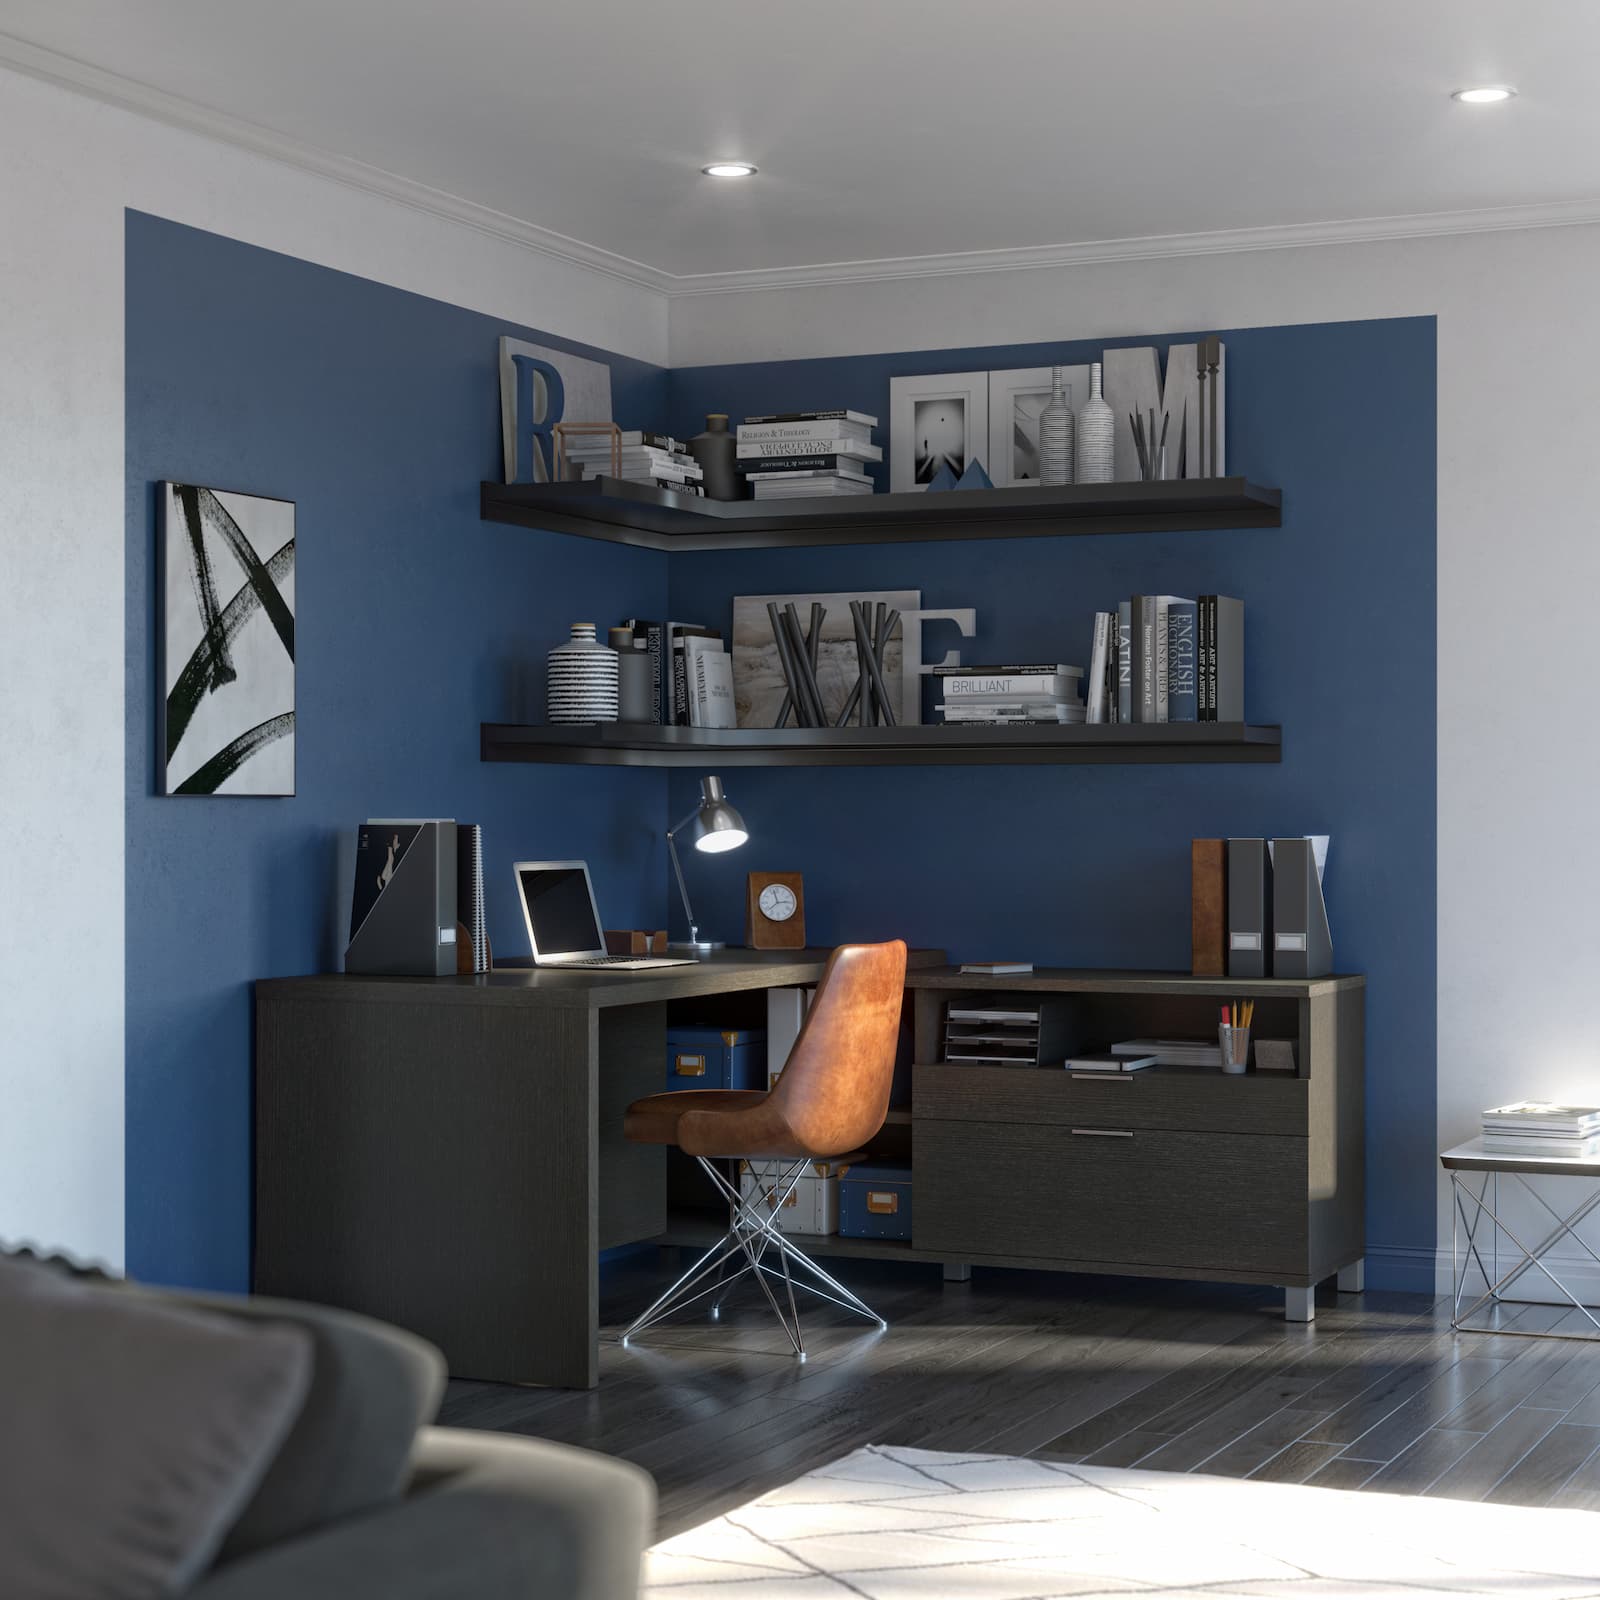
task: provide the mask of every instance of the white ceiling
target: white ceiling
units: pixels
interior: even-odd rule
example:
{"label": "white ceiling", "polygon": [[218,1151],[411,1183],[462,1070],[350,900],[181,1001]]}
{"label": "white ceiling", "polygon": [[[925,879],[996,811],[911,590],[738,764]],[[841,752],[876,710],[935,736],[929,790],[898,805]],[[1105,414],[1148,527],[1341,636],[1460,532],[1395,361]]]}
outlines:
{"label": "white ceiling", "polygon": [[[1590,200],[1600,196],[1600,8],[1586,0],[822,0],[532,0],[0,0],[0,32],[330,153],[367,164],[675,276]],[[1447,99],[1451,88],[1484,80],[1516,83],[1521,97],[1505,106],[1469,109]],[[700,177],[703,162],[732,156],[757,162],[760,176],[737,184]]]}

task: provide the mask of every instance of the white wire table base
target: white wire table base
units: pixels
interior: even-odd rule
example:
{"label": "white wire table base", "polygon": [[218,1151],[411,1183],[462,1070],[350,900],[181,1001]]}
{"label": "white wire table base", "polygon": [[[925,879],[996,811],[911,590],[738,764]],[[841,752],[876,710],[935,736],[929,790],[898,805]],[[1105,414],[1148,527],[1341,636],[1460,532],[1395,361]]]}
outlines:
{"label": "white wire table base", "polygon": [[[1600,1317],[1571,1290],[1543,1258],[1559,1241],[1569,1238],[1598,1266],[1600,1256],[1575,1230],[1600,1204],[1600,1185],[1563,1218],[1519,1170],[1506,1169],[1505,1176],[1515,1179],[1521,1191],[1532,1198],[1554,1225],[1531,1249],[1500,1215],[1500,1170],[1452,1168],[1452,1328],[1458,1331],[1514,1334],[1521,1337],[1578,1340],[1600,1340]],[[1500,1306],[1510,1285],[1536,1269],[1589,1324],[1579,1332],[1474,1324],[1471,1320],[1488,1306]],[[1504,1274],[1500,1269],[1500,1235],[1514,1246],[1518,1257]],[[1462,1309],[1474,1266],[1484,1291]],[[1475,1171],[1481,1179],[1475,1192],[1470,1181]],[[1490,1241],[1480,1239],[1487,1222]]]}
{"label": "white wire table base", "polygon": [[[886,1321],[788,1239],[765,1212],[761,1185],[748,1201],[711,1159],[696,1158],[729,1205],[729,1230],[619,1335],[623,1347],[660,1321],[710,1297],[710,1317],[717,1319],[729,1291],[746,1276],[753,1277],[787,1336],[797,1360],[807,1359],[795,1295],[797,1288],[885,1328]],[[786,1169],[771,1190],[771,1212],[776,1216],[812,1162],[802,1158]],[[774,1267],[766,1258],[775,1249],[779,1265]],[[782,1284],[782,1298],[774,1290],[774,1284]],[[729,1262],[737,1263],[730,1274]]]}

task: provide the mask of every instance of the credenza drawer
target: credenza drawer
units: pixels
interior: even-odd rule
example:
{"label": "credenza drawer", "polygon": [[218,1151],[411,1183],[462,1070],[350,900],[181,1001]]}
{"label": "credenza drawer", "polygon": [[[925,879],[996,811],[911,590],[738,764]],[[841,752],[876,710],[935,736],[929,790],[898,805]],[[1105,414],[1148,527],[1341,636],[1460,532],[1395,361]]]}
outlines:
{"label": "credenza drawer", "polygon": [[1230,1076],[1215,1072],[1150,1069],[1113,1078],[1087,1079],[1059,1069],[929,1063],[914,1068],[913,1108],[919,1125],[924,1119],[1068,1125],[1093,1123],[1126,1128],[1192,1130],[1305,1137],[1308,1132],[1308,1079],[1257,1074]]}
{"label": "credenza drawer", "polygon": [[915,1126],[914,1160],[917,1188],[914,1246],[959,1257],[972,1255],[1261,1272],[1302,1272],[1307,1255],[1308,1141],[1304,1138],[1148,1129],[981,1122],[960,1124],[919,1118]]}

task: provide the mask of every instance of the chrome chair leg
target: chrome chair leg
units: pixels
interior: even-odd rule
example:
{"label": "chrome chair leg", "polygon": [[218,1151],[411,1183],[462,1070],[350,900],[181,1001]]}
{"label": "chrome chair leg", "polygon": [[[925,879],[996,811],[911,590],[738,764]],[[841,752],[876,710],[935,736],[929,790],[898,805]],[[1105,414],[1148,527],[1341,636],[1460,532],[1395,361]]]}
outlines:
{"label": "chrome chair leg", "polygon": [[[779,1228],[774,1219],[810,1163],[801,1159],[782,1173],[773,1188],[772,1215],[768,1215],[759,1198],[748,1202],[709,1158],[696,1158],[729,1206],[729,1229],[621,1333],[620,1342],[626,1347],[638,1334],[710,1295],[710,1314],[715,1320],[728,1293],[746,1274],[752,1274],[800,1361],[806,1358],[795,1292],[798,1288],[887,1329],[886,1321],[797,1247]],[[767,1279],[782,1279],[786,1306],[775,1293]],[[774,1251],[779,1259],[776,1267],[766,1259]]]}

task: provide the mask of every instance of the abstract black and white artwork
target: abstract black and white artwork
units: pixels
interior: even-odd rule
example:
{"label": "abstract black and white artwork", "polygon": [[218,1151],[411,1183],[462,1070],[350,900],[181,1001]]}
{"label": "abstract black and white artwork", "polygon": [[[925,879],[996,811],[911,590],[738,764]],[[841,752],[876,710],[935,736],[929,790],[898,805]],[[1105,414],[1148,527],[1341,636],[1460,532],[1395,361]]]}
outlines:
{"label": "abstract black and white artwork", "polygon": [[159,764],[164,794],[287,796],[295,793],[295,503],[174,482],[159,484],[162,616],[159,662],[162,689]]}
{"label": "abstract black and white artwork", "polygon": [[988,373],[980,372],[891,378],[890,473],[892,492],[924,491],[946,466],[958,480],[971,460],[982,455],[988,439]]}

